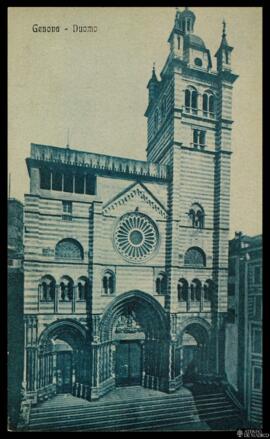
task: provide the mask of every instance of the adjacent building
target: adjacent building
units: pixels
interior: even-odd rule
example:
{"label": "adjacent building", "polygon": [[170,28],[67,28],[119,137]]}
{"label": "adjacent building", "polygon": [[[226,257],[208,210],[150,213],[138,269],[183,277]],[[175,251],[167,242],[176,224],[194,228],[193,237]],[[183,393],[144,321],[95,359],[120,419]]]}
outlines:
{"label": "adjacent building", "polygon": [[233,73],[231,55],[233,49],[227,41],[225,23],[214,66],[211,54],[203,40],[194,33],[196,16],[187,8],[177,12],[169,40],[169,54],[159,78],[154,68],[148,84],[149,100],[146,112],[148,131],[147,160],[141,161],[47,145],[33,144],[27,162],[31,188],[25,196],[25,275],[24,284],[25,352],[24,383],[28,400],[35,404],[60,392],[71,392],[80,398],[97,399],[117,386],[138,385],[171,393],[180,387],[191,368],[197,375],[224,376],[225,327],[227,312],[228,252],[232,115],[232,89],[237,76]]}
{"label": "adjacent building", "polygon": [[23,272],[23,204],[18,200],[10,197],[8,200],[8,290],[8,406],[9,428],[15,428],[17,424],[20,402],[21,387],[23,376],[24,331],[23,316],[23,287],[24,285]]}
{"label": "adjacent building", "polygon": [[262,235],[251,237],[237,232],[234,239],[230,241],[229,246],[228,313],[228,322],[226,330],[226,372],[229,381],[236,391],[239,399],[244,408],[248,422],[254,426],[262,426],[262,388],[263,384],[262,329]]}

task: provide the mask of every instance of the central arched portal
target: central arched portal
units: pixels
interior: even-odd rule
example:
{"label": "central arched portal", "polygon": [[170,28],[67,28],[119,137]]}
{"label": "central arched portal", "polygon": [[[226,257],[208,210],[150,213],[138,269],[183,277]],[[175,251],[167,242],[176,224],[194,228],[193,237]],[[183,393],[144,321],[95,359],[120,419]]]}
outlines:
{"label": "central arched portal", "polygon": [[169,333],[166,313],[160,304],[151,296],[140,291],[133,291],[124,294],[116,298],[110,305],[105,312],[101,321],[101,343],[110,345],[111,354],[110,358],[103,357],[102,362],[111,361],[111,375],[114,379],[114,386],[124,386],[141,385],[148,388],[166,390],[168,385],[168,379]]}
{"label": "central arched portal", "polygon": [[114,344],[114,349],[113,368],[115,372],[116,386],[123,386],[142,385],[143,360],[143,351],[145,340],[145,334],[143,329],[139,322],[132,306],[127,308],[123,314],[114,322],[112,337]]}

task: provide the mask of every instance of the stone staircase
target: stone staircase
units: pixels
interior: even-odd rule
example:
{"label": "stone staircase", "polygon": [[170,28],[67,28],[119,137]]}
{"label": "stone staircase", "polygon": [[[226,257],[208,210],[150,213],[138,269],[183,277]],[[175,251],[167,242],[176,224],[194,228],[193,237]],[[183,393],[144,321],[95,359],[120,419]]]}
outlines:
{"label": "stone staircase", "polygon": [[238,408],[220,391],[201,393],[194,395],[189,391],[184,394],[177,393],[170,395],[165,394],[143,398],[128,398],[124,400],[89,402],[70,395],[60,395],[31,409],[29,431],[147,431],[199,430],[207,430],[214,429],[235,430],[244,426]]}

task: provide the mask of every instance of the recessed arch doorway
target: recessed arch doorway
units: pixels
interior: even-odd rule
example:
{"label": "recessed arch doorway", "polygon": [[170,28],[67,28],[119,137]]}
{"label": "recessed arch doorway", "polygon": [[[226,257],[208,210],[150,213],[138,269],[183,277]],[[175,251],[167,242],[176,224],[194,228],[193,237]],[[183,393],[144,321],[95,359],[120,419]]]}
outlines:
{"label": "recessed arch doorway", "polygon": [[210,325],[206,322],[191,322],[184,327],[181,334],[182,362],[182,366],[183,382],[185,383],[194,382],[199,375],[207,374],[209,367],[209,351]]}
{"label": "recessed arch doorway", "polygon": [[40,401],[49,394],[64,393],[71,393],[77,396],[88,398],[89,390],[88,374],[89,368],[89,351],[86,344],[86,330],[80,323],[70,319],[60,320],[49,325],[42,333],[39,339],[38,354],[38,392]]}
{"label": "recessed arch doorway", "polygon": [[145,387],[162,390],[166,388],[168,377],[168,347],[169,333],[167,317],[163,309],[157,300],[148,294],[140,291],[132,291],[118,296],[110,305],[104,313],[101,323],[101,343],[110,343],[112,355],[110,359],[103,356],[102,362],[107,362],[111,360],[111,370],[114,377],[116,386],[122,386],[141,385]]}

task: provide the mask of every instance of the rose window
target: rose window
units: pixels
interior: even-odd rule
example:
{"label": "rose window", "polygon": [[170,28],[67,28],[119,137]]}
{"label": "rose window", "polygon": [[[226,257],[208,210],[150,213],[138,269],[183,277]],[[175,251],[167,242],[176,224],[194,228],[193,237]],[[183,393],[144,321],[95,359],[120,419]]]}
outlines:
{"label": "rose window", "polygon": [[117,224],[114,234],[114,242],[117,249],[122,256],[129,261],[138,262],[148,259],[155,251],[158,245],[158,233],[157,228],[150,218],[138,212],[135,212],[124,215]]}

